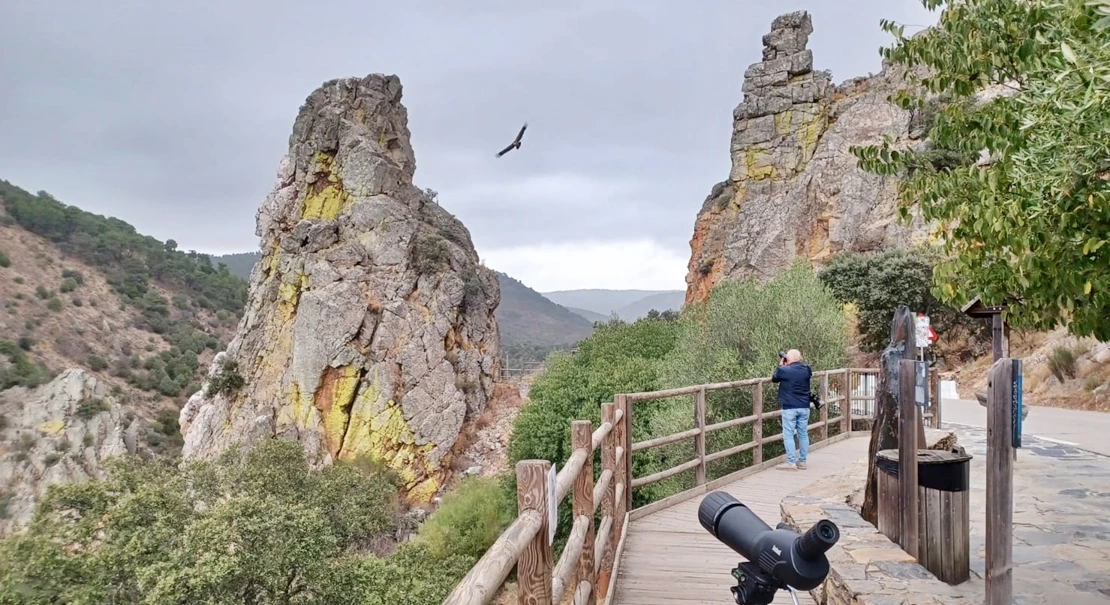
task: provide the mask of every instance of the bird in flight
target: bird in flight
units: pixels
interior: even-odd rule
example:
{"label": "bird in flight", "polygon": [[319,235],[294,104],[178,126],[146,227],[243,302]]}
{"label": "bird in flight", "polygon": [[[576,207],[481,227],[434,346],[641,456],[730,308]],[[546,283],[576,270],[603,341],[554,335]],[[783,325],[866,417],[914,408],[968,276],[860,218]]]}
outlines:
{"label": "bird in flight", "polygon": [[497,157],[501,157],[510,151],[514,149],[519,149],[521,146],[521,140],[525,131],[527,127],[527,123],[526,122],[520,130],[513,142],[504,149],[500,151],[497,155]]}

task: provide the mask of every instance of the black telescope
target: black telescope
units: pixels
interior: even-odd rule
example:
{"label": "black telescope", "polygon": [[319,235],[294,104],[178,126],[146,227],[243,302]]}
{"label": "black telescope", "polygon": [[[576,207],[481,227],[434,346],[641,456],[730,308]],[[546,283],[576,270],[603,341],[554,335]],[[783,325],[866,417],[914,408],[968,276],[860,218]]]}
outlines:
{"label": "black telescope", "polygon": [[732,571],[739,584],[731,588],[738,605],[765,605],[771,603],[778,589],[812,590],[824,581],[829,571],[829,562],[824,554],[839,540],[839,528],[829,520],[820,520],[802,535],[781,523],[773,530],[751,510],[728,493],[717,491],[706,495],[699,508],[698,515],[700,524],[715,537],[748,560],[740,564]]}

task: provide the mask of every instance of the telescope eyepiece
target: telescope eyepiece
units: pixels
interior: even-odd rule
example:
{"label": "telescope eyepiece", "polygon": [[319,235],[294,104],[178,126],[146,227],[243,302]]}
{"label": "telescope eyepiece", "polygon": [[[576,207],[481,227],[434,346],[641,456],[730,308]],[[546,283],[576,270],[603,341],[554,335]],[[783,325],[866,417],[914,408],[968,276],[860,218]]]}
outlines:
{"label": "telescope eyepiece", "polygon": [[839,540],[840,534],[838,527],[827,519],[822,519],[807,530],[796,542],[797,554],[803,559],[810,561],[818,560]]}

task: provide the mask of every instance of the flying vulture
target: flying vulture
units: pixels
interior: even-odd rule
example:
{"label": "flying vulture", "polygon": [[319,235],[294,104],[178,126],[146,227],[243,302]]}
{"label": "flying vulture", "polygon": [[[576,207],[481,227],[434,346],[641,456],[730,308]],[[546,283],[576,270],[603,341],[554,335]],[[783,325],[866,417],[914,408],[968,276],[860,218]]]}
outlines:
{"label": "flying vulture", "polygon": [[527,123],[521,128],[514,141],[504,149],[500,151],[497,155],[497,157],[501,157],[510,151],[514,149],[519,149],[521,145],[521,140],[524,133],[527,127]]}

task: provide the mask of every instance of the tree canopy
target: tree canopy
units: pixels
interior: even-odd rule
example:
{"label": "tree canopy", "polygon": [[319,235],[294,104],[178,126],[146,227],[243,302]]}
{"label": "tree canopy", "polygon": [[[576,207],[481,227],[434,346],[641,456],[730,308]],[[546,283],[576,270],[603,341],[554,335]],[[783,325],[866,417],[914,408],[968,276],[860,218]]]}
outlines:
{"label": "tree canopy", "polygon": [[[1008,319],[1016,327],[1047,329],[1066,322],[1073,334],[1110,338],[1110,224],[1110,0],[961,0],[920,0],[927,9],[942,8],[938,26],[907,38],[904,26],[886,21],[881,26],[896,37],[894,45],[881,49],[883,58],[906,69],[906,86],[892,98],[903,107],[924,109],[931,103],[940,105],[928,133],[931,149],[912,149],[888,139],[881,145],[853,149],[863,169],[878,173],[906,175],[901,188],[902,214],[905,219],[915,210],[937,226],[934,236],[941,241],[946,258],[934,268],[935,295],[947,303],[961,303],[979,295],[986,304],[1010,303]],[[956,161],[935,163],[938,149]]]}

